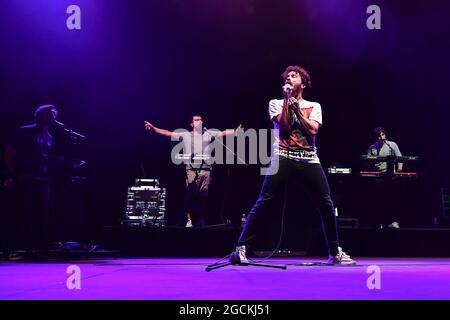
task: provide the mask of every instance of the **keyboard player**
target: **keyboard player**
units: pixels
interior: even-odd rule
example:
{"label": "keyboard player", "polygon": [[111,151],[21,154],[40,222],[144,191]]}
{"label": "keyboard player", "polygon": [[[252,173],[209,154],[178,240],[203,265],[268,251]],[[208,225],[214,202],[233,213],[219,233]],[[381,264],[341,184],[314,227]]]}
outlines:
{"label": "keyboard player", "polygon": [[[393,228],[399,228],[396,206],[397,203],[396,194],[392,179],[385,179],[385,177],[380,176],[375,182],[370,193],[372,198],[369,216],[371,223],[382,228],[384,227]],[[402,156],[398,145],[393,141],[386,140],[386,130],[382,127],[376,127],[373,131],[375,143],[369,146],[367,155],[371,157],[381,157],[385,158]],[[395,172],[401,172],[403,168],[403,164],[398,162],[391,158],[390,160],[382,162],[376,162],[371,165],[373,170],[381,173],[392,174]]]}
{"label": "keyboard player", "polygon": [[[386,139],[386,130],[382,127],[378,127],[373,130],[375,140],[376,142],[369,146],[367,154],[369,156],[386,157],[393,156],[398,157],[402,156],[402,155],[398,146],[394,141],[390,141]],[[381,172],[387,172],[389,162],[379,162],[374,164],[374,170]],[[396,164],[395,172],[401,172],[403,168],[403,163],[398,162]]]}

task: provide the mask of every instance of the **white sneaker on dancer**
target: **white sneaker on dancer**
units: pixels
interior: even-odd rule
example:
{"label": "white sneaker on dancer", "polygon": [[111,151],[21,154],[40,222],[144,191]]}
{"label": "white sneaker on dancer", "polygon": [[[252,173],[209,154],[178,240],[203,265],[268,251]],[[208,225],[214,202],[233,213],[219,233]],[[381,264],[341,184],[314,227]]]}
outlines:
{"label": "white sneaker on dancer", "polygon": [[399,223],[395,221],[387,226],[390,228],[395,229],[399,229],[400,227]]}
{"label": "white sneaker on dancer", "polygon": [[328,262],[328,264],[332,264],[351,265],[355,265],[356,263],[356,261],[352,259],[351,258],[351,257],[344,252],[341,247],[338,247],[338,253],[333,257],[329,257]]}

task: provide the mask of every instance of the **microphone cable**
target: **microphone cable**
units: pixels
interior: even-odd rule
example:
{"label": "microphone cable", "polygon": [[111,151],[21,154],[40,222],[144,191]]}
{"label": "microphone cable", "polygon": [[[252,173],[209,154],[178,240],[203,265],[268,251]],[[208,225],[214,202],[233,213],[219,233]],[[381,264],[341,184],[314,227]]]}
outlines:
{"label": "microphone cable", "polygon": [[286,178],[284,194],[283,205],[281,213],[281,218],[279,236],[278,241],[274,250],[267,256],[262,258],[262,260],[256,260],[248,259],[249,261],[257,263],[265,262],[267,260],[273,257],[274,255],[279,249],[281,245],[284,233],[284,220],[286,211],[287,197],[288,192],[289,178]]}
{"label": "microphone cable", "polygon": [[[279,236],[278,241],[274,250],[267,256],[263,258],[261,259],[263,260],[254,261],[250,259],[249,260],[254,262],[259,263],[263,262],[273,257],[274,255],[279,249],[281,245],[284,233],[284,221],[286,210],[287,199],[289,182],[289,176],[286,177],[285,186],[283,204],[282,210],[281,213],[281,218]],[[289,135],[288,143],[288,147],[290,150],[291,136],[292,135]],[[279,156],[278,154],[278,162],[279,160],[280,154]],[[289,98],[285,97],[286,101]],[[289,108],[288,111],[289,113]]]}

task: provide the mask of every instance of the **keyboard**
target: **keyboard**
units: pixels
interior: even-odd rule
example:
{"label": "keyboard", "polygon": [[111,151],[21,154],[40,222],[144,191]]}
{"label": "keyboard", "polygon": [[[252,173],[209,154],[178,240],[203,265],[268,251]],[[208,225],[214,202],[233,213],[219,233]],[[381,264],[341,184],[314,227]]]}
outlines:
{"label": "keyboard", "polygon": [[[360,176],[363,177],[382,177],[387,174],[385,172],[373,171],[360,171]],[[393,176],[395,177],[393,178],[416,178],[418,177],[418,173],[416,172],[395,172]]]}
{"label": "keyboard", "polygon": [[373,156],[363,155],[362,154],[361,159],[365,161],[376,162],[383,162],[392,161],[392,160],[396,162],[415,162],[419,160],[419,156],[398,156],[400,157],[392,156],[383,157],[379,156]]}

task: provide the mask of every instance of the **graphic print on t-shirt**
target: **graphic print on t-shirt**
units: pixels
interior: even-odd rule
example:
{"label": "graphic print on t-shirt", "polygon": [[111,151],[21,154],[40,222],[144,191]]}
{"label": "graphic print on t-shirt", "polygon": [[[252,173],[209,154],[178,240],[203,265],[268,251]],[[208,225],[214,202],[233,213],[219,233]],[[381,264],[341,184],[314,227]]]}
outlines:
{"label": "graphic print on t-shirt", "polygon": [[[292,128],[291,133],[289,136],[286,134],[280,134],[280,146],[279,144],[281,150],[288,150],[293,151],[306,150],[313,151],[314,147],[303,132],[301,126],[300,122],[294,112],[290,109],[290,115],[292,120],[291,127]],[[313,107],[309,107],[305,108],[301,108],[300,111],[308,120],[310,116],[313,109]]]}

